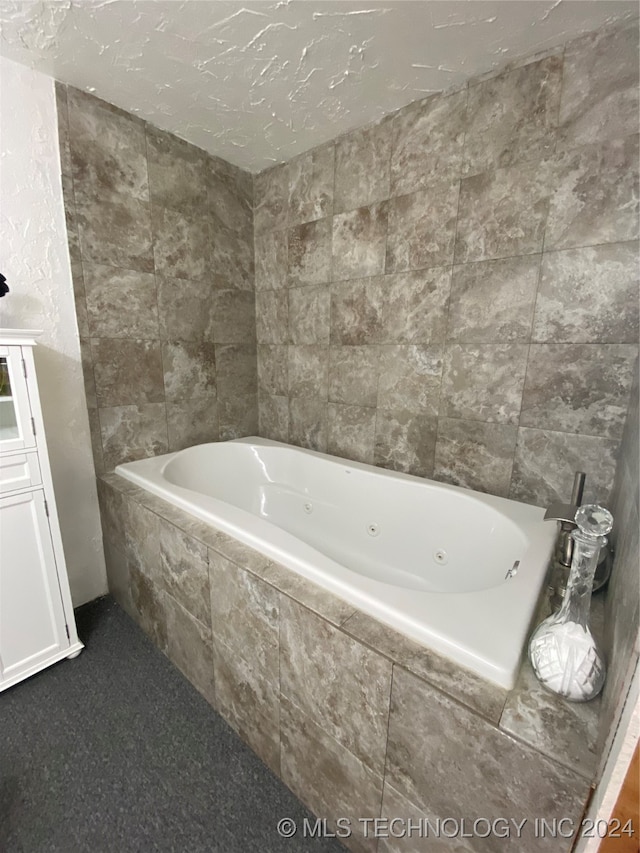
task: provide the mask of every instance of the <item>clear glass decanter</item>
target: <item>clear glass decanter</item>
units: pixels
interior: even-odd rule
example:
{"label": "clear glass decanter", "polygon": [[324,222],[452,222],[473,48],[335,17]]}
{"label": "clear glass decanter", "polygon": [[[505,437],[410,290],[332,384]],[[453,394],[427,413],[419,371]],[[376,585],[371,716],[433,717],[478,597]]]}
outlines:
{"label": "clear glass decanter", "polygon": [[546,618],[535,631],[529,643],[529,658],[536,675],[545,687],[571,701],[581,702],[593,699],[601,691],[605,678],[605,665],[588,625],[593,581],[600,550],[607,542],[605,535],[613,528],[613,518],[607,510],[597,505],[584,505],[578,509],[575,518],[578,529],[571,534],[574,541],[572,564],[562,605],[559,611]]}

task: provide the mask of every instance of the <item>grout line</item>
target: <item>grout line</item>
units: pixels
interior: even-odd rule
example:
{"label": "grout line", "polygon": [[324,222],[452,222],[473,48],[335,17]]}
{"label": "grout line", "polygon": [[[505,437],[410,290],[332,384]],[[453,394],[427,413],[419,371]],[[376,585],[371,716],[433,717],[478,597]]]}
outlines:
{"label": "grout line", "polygon": [[379,816],[382,816],[384,796],[384,792],[386,784],[388,757],[391,708],[396,663],[392,661],[389,694],[389,701],[387,717],[387,724],[385,741],[384,758],[382,774],[382,786],[380,800]]}

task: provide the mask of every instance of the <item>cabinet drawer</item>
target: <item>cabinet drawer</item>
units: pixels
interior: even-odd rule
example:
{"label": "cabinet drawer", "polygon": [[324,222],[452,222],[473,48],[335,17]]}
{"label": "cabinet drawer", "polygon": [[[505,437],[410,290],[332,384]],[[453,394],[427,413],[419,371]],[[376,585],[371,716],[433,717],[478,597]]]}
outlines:
{"label": "cabinet drawer", "polygon": [[37,486],[42,483],[37,451],[0,457],[0,493],[5,493]]}

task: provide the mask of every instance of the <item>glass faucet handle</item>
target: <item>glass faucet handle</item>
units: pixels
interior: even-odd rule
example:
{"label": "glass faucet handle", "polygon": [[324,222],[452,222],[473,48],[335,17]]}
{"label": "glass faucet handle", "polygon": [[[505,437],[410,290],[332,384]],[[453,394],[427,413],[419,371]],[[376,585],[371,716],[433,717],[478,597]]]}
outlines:
{"label": "glass faucet handle", "polygon": [[576,524],[581,532],[587,536],[592,537],[602,537],[607,535],[611,530],[613,526],[613,517],[607,509],[598,505],[588,504],[580,507],[577,511],[575,517]]}

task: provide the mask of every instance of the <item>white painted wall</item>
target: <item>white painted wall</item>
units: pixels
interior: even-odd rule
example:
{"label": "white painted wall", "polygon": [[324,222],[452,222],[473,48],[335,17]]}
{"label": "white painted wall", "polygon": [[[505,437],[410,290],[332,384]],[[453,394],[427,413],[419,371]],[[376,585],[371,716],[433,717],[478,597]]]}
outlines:
{"label": "white painted wall", "polygon": [[0,272],[6,276],[11,292],[0,301],[0,326],[45,330],[35,353],[53,480],[72,596],[75,607],[107,592],[102,539],[76,317],[63,205],[54,85],[53,79],[0,57]]}

